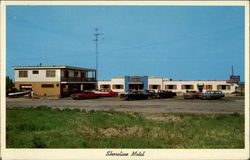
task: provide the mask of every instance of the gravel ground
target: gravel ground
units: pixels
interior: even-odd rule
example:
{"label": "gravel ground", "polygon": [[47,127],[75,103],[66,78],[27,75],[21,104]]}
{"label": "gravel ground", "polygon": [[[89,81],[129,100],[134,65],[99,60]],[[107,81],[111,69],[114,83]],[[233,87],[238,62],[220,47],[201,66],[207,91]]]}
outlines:
{"label": "gravel ground", "polygon": [[51,99],[39,99],[17,98],[7,98],[6,103],[7,108],[14,107],[35,107],[39,106],[44,105],[54,108],[67,108],[72,109],[76,108],[88,110],[103,110],[107,111],[108,110],[130,112],[158,113],[174,112],[193,113],[232,113],[236,112],[240,113],[244,113],[244,97],[225,97],[219,100],[186,100],[182,97],[178,97],[166,99],[139,100],[133,101],[126,101],[122,100],[118,97],[107,97],[105,98],[94,99],[78,100],[72,100],[71,98]]}

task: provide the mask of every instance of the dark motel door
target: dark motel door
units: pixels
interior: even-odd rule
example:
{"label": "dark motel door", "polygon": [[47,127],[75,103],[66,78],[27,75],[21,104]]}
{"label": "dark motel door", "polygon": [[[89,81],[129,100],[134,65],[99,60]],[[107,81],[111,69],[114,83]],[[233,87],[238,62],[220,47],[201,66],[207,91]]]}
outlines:
{"label": "dark motel door", "polygon": [[144,86],[143,84],[133,83],[131,84],[129,84],[129,90],[137,90],[135,91],[143,90]]}

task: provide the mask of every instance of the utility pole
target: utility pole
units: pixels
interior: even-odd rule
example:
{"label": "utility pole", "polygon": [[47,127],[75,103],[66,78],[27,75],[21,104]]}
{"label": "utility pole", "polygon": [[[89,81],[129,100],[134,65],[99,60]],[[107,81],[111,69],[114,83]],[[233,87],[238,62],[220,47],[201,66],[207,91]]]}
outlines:
{"label": "utility pole", "polygon": [[232,64],[232,77],[234,75],[234,71],[233,66]]}
{"label": "utility pole", "polygon": [[95,34],[94,32],[95,39],[92,41],[95,41],[96,49],[96,72],[95,77],[97,81],[98,75],[98,40],[100,39],[98,39],[101,34],[101,33],[98,32],[98,28],[95,28]]}

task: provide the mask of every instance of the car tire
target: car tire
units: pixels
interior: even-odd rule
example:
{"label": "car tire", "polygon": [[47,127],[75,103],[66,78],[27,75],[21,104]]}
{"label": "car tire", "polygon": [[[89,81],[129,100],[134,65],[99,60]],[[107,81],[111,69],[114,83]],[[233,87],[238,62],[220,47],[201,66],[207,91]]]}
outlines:
{"label": "car tire", "polygon": [[147,98],[148,100],[152,99],[152,96],[148,96]]}
{"label": "car tire", "polygon": [[82,97],[78,97],[78,100],[82,100],[84,98]]}

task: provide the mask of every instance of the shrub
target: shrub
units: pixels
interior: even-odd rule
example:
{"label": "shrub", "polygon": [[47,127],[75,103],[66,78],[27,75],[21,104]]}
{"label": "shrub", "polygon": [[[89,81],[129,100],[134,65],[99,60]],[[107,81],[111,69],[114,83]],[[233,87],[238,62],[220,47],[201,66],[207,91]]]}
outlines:
{"label": "shrub", "polygon": [[36,148],[46,148],[47,147],[45,143],[44,143],[40,137],[36,136],[34,136],[32,140],[33,144],[33,147]]}
{"label": "shrub", "polygon": [[236,117],[240,117],[240,114],[237,112],[233,112],[235,113],[231,114],[231,116]]}

